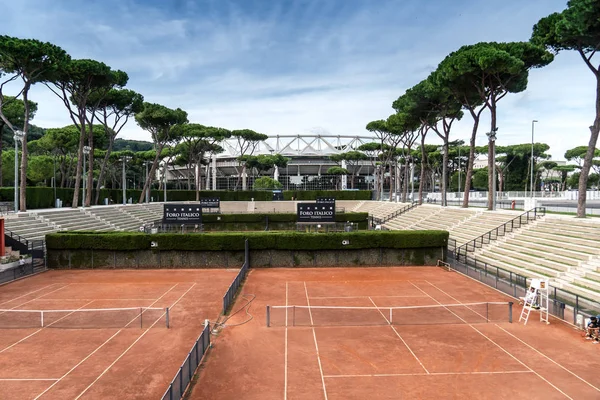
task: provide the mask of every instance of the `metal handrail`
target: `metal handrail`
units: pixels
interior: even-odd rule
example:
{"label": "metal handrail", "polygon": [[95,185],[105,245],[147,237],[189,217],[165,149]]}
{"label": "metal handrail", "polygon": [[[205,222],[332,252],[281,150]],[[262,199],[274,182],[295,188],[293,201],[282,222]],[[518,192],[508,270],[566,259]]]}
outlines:
{"label": "metal handrail", "polygon": [[408,205],[399,210],[394,211],[393,213],[388,215],[384,218],[383,219],[375,217],[371,217],[371,218],[373,222],[378,224],[382,224],[392,219],[405,213],[411,209],[414,208],[419,205],[419,201],[413,201]]}
{"label": "metal handrail", "polygon": [[[469,251],[473,251],[477,248],[481,248],[485,244],[489,244],[492,240],[496,240],[499,236],[503,236],[508,232],[512,232],[515,228],[519,228],[524,224],[528,224],[530,220],[535,220],[544,216],[546,212],[546,207],[536,207],[526,212],[491,230],[468,242],[455,249],[455,253],[458,261],[464,253],[465,258]],[[533,214],[533,218],[530,218],[530,214]],[[522,217],[526,217],[524,223]],[[516,226],[516,222],[518,219],[518,226]]]}

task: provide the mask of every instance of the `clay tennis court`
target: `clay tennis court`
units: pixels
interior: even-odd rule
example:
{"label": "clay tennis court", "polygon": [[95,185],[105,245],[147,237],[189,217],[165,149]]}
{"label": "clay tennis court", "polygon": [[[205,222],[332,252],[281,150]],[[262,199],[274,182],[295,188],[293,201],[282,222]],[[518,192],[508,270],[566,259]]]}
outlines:
{"label": "clay tennis court", "polygon": [[[0,320],[0,337],[0,399],[156,399],[161,398],[201,331],[205,319],[215,320],[221,312],[223,295],[238,270],[133,270],[111,271],[52,271],[5,285],[0,286]],[[138,311],[130,311],[57,313],[47,312],[43,329],[38,320],[40,313],[15,313],[14,310],[73,310],[149,307],[160,309],[140,316]],[[163,310],[169,306],[169,329]]]}
{"label": "clay tennis court", "polygon": [[[396,268],[308,269],[252,269],[242,292],[256,295],[248,311],[254,318],[243,325],[227,327],[216,337],[190,397],[196,399],[483,399],[600,399],[600,349],[582,338],[580,332],[566,324],[553,319],[550,325],[539,323],[539,313],[532,313],[527,326],[519,323],[520,308],[515,304],[512,323],[507,322],[503,311],[494,311],[484,314],[484,306],[460,306],[480,302],[504,303],[515,300],[459,274],[434,267],[402,267]],[[426,305],[420,312],[400,309],[399,319],[390,324],[389,308]],[[230,319],[229,324],[241,323],[250,318],[244,311]],[[289,307],[270,310],[270,328],[266,324],[266,305]],[[318,309],[324,307],[360,307],[366,310]],[[251,296],[237,299],[234,310],[241,308]],[[454,321],[448,318],[448,310],[454,310]]]}

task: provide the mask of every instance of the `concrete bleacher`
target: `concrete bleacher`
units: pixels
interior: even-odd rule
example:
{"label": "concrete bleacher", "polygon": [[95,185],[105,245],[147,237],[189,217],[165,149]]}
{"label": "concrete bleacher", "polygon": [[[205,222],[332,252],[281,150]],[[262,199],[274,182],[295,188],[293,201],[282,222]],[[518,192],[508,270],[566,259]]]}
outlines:
{"label": "concrete bleacher", "polygon": [[20,213],[5,218],[5,229],[17,234],[27,240],[44,240],[46,234],[52,233],[58,231],[58,228],[57,228],[48,222],[43,221],[28,213]]}
{"label": "concrete bleacher", "polygon": [[85,209],[60,209],[52,211],[42,210],[44,211],[31,212],[31,214],[36,215],[39,219],[52,225],[59,230],[84,231],[84,230],[97,231],[112,231],[116,228],[106,221],[91,214],[86,212]]}
{"label": "concrete bleacher", "polygon": [[[600,302],[600,220],[582,220],[571,217],[547,215],[541,219],[533,220],[520,226],[516,224],[513,230],[470,253],[477,261],[529,277],[550,278],[553,286]],[[457,247],[481,236],[501,226],[522,214],[522,212],[504,210],[488,211],[429,205],[421,205],[385,223],[387,229],[439,229],[448,230]]]}
{"label": "concrete bleacher", "polygon": [[369,215],[382,220],[385,220],[396,212],[410,205],[412,203],[401,203],[382,201],[362,201],[350,208],[351,212],[367,212]]}
{"label": "concrete bleacher", "polygon": [[143,223],[139,219],[128,214],[123,211],[124,206],[104,206],[102,207],[92,207],[88,209],[88,212],[115,226],[116,230],[129,231],[136,231]]}
{"label": "concrete bleacher", "polygon": [[478,260],[515,272],[528,276],[550,277],[553,286],[596,300],[600,302],[600,223],[592,220],[582,220],[553,216],[547,216],[542,220],[538,221],[478,251],[475,255]]}

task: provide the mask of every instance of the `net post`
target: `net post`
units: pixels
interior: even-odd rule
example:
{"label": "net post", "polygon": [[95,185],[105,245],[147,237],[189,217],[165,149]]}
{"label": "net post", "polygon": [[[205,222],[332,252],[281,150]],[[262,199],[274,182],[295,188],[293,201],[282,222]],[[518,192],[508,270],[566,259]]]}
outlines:
{"label": "net post", "polygon": [[142,321],[143,316],[142,307],[140,307],[140,328],[144,329],[143,328],[143,319]]}
{"label": "net post", "polygon": [[392,325],[393,321],[393,314],[392,309],[390,306],[389,315],[389,324]]}
{"label": "net post", "polygon": [[508,305],[508,311],[509,323],[512,323],[513,319],[513,315],[512,317],[513,311],[513,302],[509,302]]}
{"label": "net post", "polygon": [[166,316],[166,328],[167,328],[171,327],[169,325],[169,307],[167,307],[165,308]]}
{"label": "net post", "polygon": [[486,302],[486,322],[489,322],[489,302]]}
{"label": "net post", "polygon": [[293,316],[292,326],[295,326],[295,319],[296,307],[294,304],[292,311],[292,318]]}
{"label": "net post", "polygon": [[40,311],[41,319],[41,327],[44,327],[44,312],[42,311]]}
{"label": "net post", "polygon": [[269,327],[270,327],[270,307],[268,304],[266,307],[266,326]]}

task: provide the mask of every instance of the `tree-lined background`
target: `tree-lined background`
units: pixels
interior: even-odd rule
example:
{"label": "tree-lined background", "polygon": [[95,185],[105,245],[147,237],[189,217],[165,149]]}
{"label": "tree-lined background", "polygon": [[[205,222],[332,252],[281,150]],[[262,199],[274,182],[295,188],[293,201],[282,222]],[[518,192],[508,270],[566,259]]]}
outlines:
{"label": "tree-lined background", "polygon": [[[355,150],[330,157],[337,164],[326,172],[336,177],[336,186],[341,188],[342,176],[348,175],[348,188],[355,188],[357,162],[370,163],[375,171],[375,193],[380,199],[385,187],[406,201],[415,186],[419,201],[423,201],[424,193],[440,190],[445,200],[447,191],[487,190],[495,184],[499,191],[563,190],[576,187],[579,192],[578,216],[585,216],[586,188],[597,187],[600,170],[600,153],[596,148],[600,127],[600,67],[595,57],[600,44],[600,4],[595,0],[571,0],[564,11],[541,19],[533,28],[529,41],[504,43],[484,42],[463,46],[443,59],[435,70],[392,102],[392,115],[384,119],[370,122],[365,127],[378,139]],[[185,166],[190,173],[186,181],[170,184],[170,189],[196,190],[196,199],[206,185],[199,172],[212,156],[224,151],[221,144],[224,139],[234,139],[241,153],[237,161],[235,190],[278,188],[281,184],[272,178],[274,167],[284,168],[289,160],[280,154],[256,155],[257,144],[267,139],[267,135],[248,129],[231,130],[190,121],[185,110],[145,101],[143,95],[128,88],[128,74],[95,60],[75,59],[57,45],[33,39],[24,39],[0,35],[0,182],[5,188],[15,184],[15,156],[19,156],[20,210],[26,211],[27,186],[52,186],[74,189],[69,205],[93,205],[101,201],[101,189],[121,189],[127,182],[127,187],[142,189],[137,200],[143,202],[146,190],[162,190],[166,182],[154,179],[159,168],[164,171],[170,166]],[[595,113],[587,145],[574,147],[563,154],[570,164],[560,165],[550,160],[549,146],[543,143],[525,143],[496,147],[495,138],[503,134],[498,128],[497,112],[505,96],[526,91],[530,70],[548,66],[561,51],[575,51],[582,57],[582,69],[588,68],[597,78]],[[73,124],[62,127],[39,127],[35,125],[35,115],[39,105],[29,96],[32,85],[43,85],[61,100]],[[150,142],[128,140],[118,137],[126,123],[136,123],[152,137]],[[463,118],[472,121],[472,131],[468,143],[456,139],[453,125]],[[488,156],[488,168],[474,169],[474,160],[480,155]],[[485,134],[489,136],[488,146],[475,146],[476,138]],[[484,112],[490,115],[490,126],[479,125]],[[248,175],[264,178],[256,180],[253,188],[247,185]],[[22,132],[16,155],[14,136]],[[428,144],[432,138],[443,141],[441,146]],[[127,167],[124,181],[121,173],[124,162]],[[463,206],[468,207],[468,196],[464,196]],[[90,172],[83,168],[84,156]],[[88,187],[83,199],[82,186]],[[496,176],[489,173],[495,166]]]}

